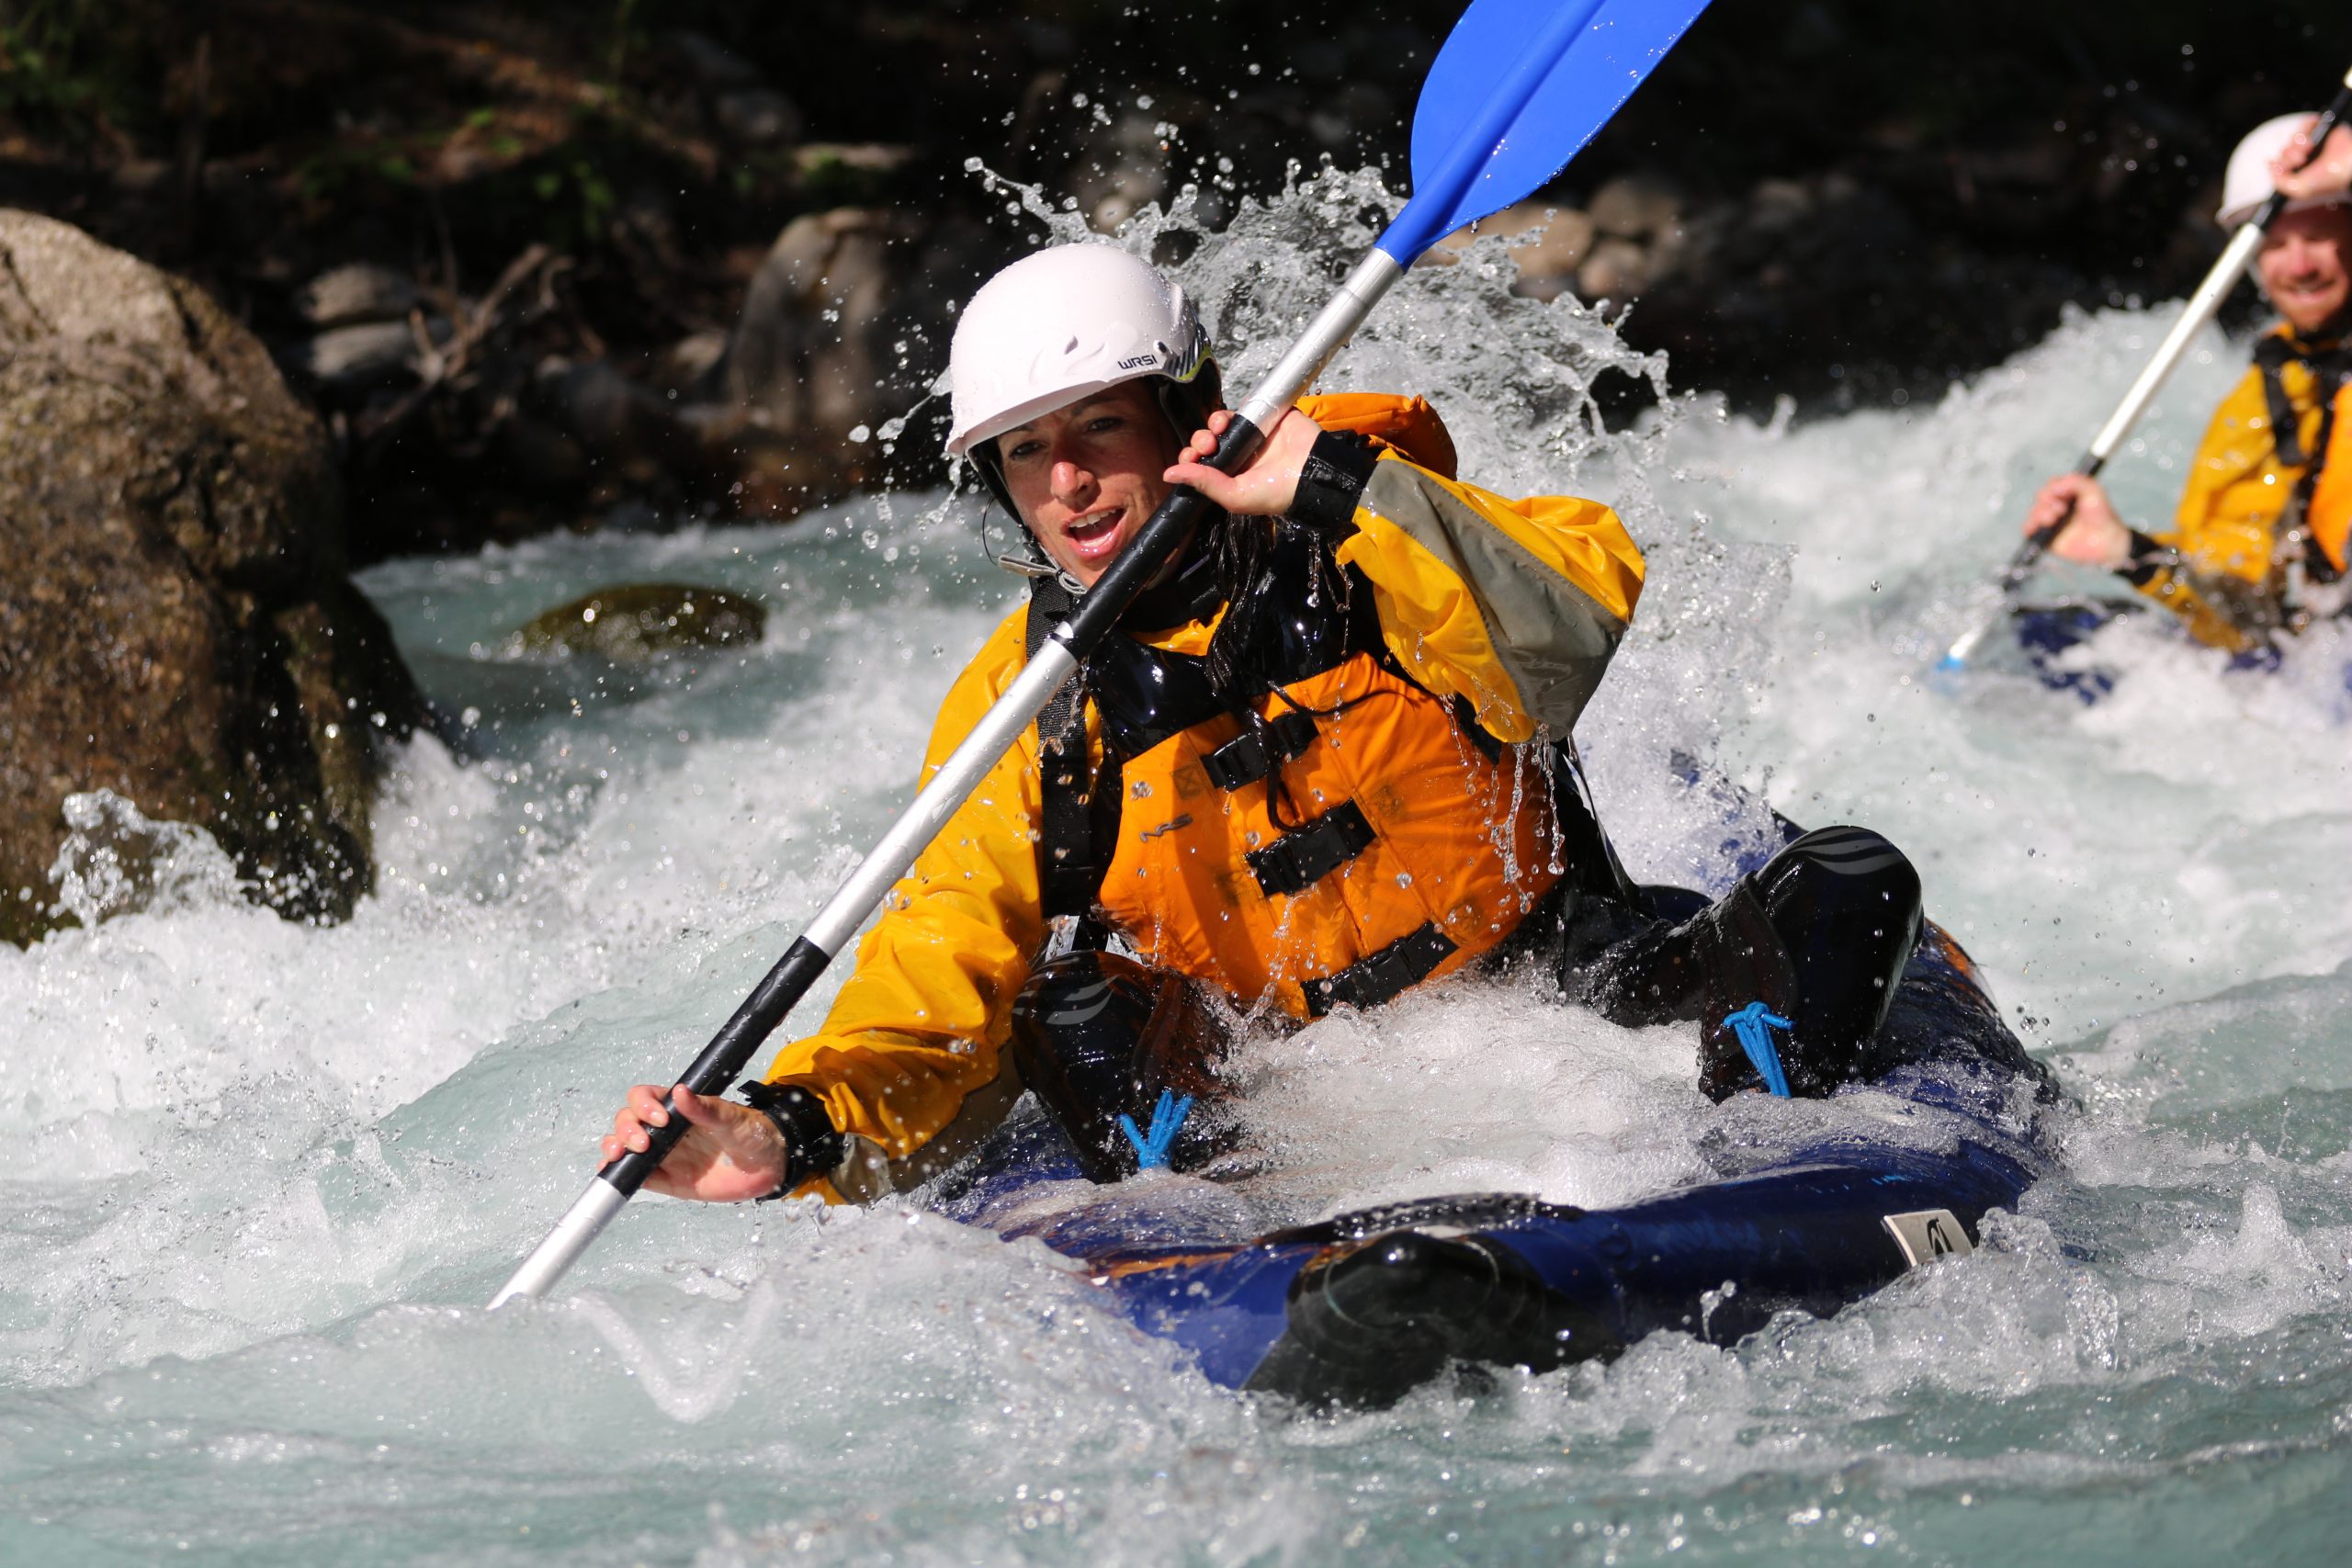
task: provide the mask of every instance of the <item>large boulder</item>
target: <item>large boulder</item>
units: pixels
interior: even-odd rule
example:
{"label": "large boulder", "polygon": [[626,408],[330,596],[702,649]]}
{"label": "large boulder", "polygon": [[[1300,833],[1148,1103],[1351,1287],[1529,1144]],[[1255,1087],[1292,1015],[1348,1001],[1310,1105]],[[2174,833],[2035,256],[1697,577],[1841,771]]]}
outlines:
{"label": "large boulder", "polygon": [[889,251],[904,237],[896,216],[877,209],[845,209],[797,217],[780,233],[749,287],[740,321],[722,367],[726,391],[737,403],[760,409],[777,428],[836,435],[861,423],[877,423],[891,411],[885,374],[895,359],[888,334],[900,317],[901,279]]}
{"label": "large boulder", "polygon": [[728,456],[737,471],[736,505],[747,514],[785,515],[831,499],[873,479],[876,450],[865,436],[920,398],[919,383],[909,368],[910,343],[925,336],[922,324],[941,315],[911,264],[910,224],[903,215],[870,209],[847,208],[796,217],[780,233],[748,288],[740,319],[712,375],[718,400],[705,412],[705,442]]}
{"label": "large boulder", "polygon": [[0,938],[23,943],[71,918],[49,886],[71,795],[109,789],[151,818],[201,826],[228,852],[252,895],[290,918],[341,919],[371,885],[369,808],[383,743],[421,723],[425,710],[380,618],[348,582],[343,551],[341,498],[322,426],[288,391],[263,345],[198,288],[49,218],[0,209]]}

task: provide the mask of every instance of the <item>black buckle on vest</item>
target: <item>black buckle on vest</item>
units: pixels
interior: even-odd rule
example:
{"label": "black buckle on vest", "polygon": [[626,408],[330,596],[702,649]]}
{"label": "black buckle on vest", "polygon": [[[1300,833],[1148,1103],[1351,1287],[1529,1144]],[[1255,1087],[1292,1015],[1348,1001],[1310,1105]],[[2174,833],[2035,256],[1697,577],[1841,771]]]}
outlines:
{"label": "black buckle on vest", "polygon": [[1383,1004],[1427,977],[1456,950],[1456,943],[1431,922],[1329,976],[1306,982],[1303,987],[1309,1015],[1319,1019],[1341,1002],[1361,1009]]}
{"label": "black buckle on vest", "polygon": [[[1203,769],[1216,787],[1229,793],[1267,777],[1278,762],[1302,756],[1317,736],[1311,714],[1293,708],[1204,755]],[[1278,757],[1270,752],[1268,739]]]}
{"label": "black buckle on vest", "polygon": [[1260,886],[1267,895],[1295,895],[1350,861],[1373,843],[1376,835],[1358,806],[1351,800],[1313,821],[1245,855]]}

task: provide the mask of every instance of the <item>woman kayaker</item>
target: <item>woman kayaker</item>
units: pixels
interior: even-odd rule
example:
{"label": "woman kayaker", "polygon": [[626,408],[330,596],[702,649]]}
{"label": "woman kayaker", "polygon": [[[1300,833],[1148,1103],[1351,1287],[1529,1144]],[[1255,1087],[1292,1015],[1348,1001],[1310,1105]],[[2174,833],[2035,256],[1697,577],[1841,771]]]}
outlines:
{"label": "woman kayaker", "polygon": [[[954,453],[1023,525],[1037,551],[1031,603],[1007,617],[951,689],[931,739],[925,774],[967,733],[1053,623],[1132,540],[1172,485],[1191,485],[1224,510],[1137,603],[1081,680],[1001,761],[892,892],[820,1032],[786,1045],[745,1104],[675,1091],[690,1128],[650,1185],[668,1194],[726,1201],[806,1190],[861,1201],[933,1175],[996,1125],[1024,1086],[1036,1093],[1098,1179],[1205,1157],[1214,1145],[1175,1097],[1213,1090],[1218,1016],[1238,1006],[1305,1021],[1338,1007],[1367,1008],[1472,965],[1541,963],[1566,994],[1627,1023],[1700,1018],[1702,1084],[1718,1098],[1747,1086],[1817,1095],[1859,1074],[1920,928],[1917,873],[1883,838],[1854,828],[1807,834],[1720,902],[1628,884],[1600,830],[1564,742],[1624,632],[1644,579],[1641,554],[1608,506],[1564,496],[1511,501],[1455,479],[1453,441],[1422,400],[1363,394],[1307,398],[1278,420],[1256,458],[1232,477],[1201,465],[1228,417],[1197,311],[1180,287],[1113,245],[1043,250],[990,279],[960,316],[951,355]],[[604,1156],[647,1147],[645,1126],[664,1124],[661,1086],[639,1085],[616,1117]]]}

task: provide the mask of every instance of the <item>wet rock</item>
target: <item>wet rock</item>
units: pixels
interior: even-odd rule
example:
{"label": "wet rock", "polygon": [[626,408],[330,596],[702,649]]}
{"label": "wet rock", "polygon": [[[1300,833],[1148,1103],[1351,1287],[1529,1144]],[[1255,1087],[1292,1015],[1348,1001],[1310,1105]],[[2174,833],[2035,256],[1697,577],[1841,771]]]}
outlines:
{"label": "wet rock", "polygon": [[1572,209],[1538,209],[1530,227],[1538,229],[1532,239],[1511,248],[1520,271],[1513,292],[1548,301],[1568,288],[1578,266],[1594,242],[1595,225],[1588,214]]}
{"label": "wet rock", "polygon": [[1447,238],[1429,254],[1429,259],[1441,265],[1448,258],[1457,256],[1476,239],[1499,238],[1509,242],[1510,254],[1518,271],[1512,292],[1548,302],[1574,285],[1577,268],[1594,243],[1596,225],[1587,213],[1538,201],[1522,202],[1479,222],[1474,234],[1467,229]]}
{"label": "wet rock", "polygon": [[292,918],[342,918],[371,884],[369,807],[383,739],[406,734],[425,714],[381,621],[344,574],[341,499],[320,423],[291,396],[262,345],[200,290],[49,218],[0,209],[0,547],[7,591],[0,593],[0,938],[24,942],[73,916],[56,903],[50,873],[68,831],[67,797],[108,789],[151,820],[204,828],[230,856],[249,895]]}
{"label": "wet rock", "polygon": [[[414,329],[407,320],[351,324],[324,332],[294,346],[285,356],[286,367],[334,391],[345,393],[392,383],[419,372],[424,357]],[[452,334],[448,321],[436,316],[426,324],[427,341],[435,344],[447,343]]]}
{"label": "wet rock", "polygon": [[1603,235],[1577,271],[1578,295],[1589,300],[1609,299],[1621,302],[1642,292],[1649,275],[1648,255],[1636,242],[1616,235]]}
{"label": "wet rock", "polygon": [[944,348],[947,295],[964,287],[955,257],[942,254],[944,238],[927,256],[910,243],[913,220],[873,209],[845,208],[796,218],[781,233],[754,276],[723,358],[708,378],[715,394],[703,407],[680,407],[680,418],[697,431],[709,462],[731,475],[730,495],[737,511],[748,515],[787,515],[871,479],[878,448],[859,431],[889,430],[920,392]]}
{"label": "wet rock", "polygon": [[799,111],[782,93],[767,88],[746,88],[717,95],[711,101],[711,114],[723,130],[737,141],[755,147],[797,141],[803,127]]}
{"label": "wet rock", "polygon": [[186,824],[151,821],[130,802],[107,789],[66,796],[61,814],[69,830],[50,870],[60,907],[85,927],[117,915],[183,909],[233,898],[237,888],[236,868],[213,838]]}
{"label": "wet rock", "polygon": [[843,209],[796,218],[780,234],[747,289],[743,310],[728,349],[721,379],[729,400],[761,411],[775,428],[844,433],[856,424],[876,423],[889,412],[876,392],[884,363],[881,334],[890,318],[894,278],[888,248],[899,232],[891,215],[878,209]]}
{"label": "wet rock", "polygon": [[1633,240],[1645,240],[1670,227],[1680,214],[1683,199],[1673,185],[1655,176],[1637,174],[1613,178],[1600,186],[1588,205],[1591,220],[1600,233]]}
{"label": "wet rock", "polygon": [[367,322],[402,321],[421,302],[416,288],[409,277],[389,267],[368,263],[356,263],[335,267],[315,276],[296,294],[293,303],[298,315],[311,327],[325,329]]}
{"label": "wet rock", "polygon": [[515,636],[520,650],[543,653],[558,650],[595,656],[616,663],[641,662],[680,650],[757,644],[764,627],[765,611],[755,600],[718,589],[684,584],[652,583],[607,587],[541,614],[522,626]]}
{"label": "wet rock", "polygon": [[729,335],[723,332],[708,331],[695,333],[667,346],[654,356],[652,384],[680,398],[692,396],[710,385],[726,352]]}

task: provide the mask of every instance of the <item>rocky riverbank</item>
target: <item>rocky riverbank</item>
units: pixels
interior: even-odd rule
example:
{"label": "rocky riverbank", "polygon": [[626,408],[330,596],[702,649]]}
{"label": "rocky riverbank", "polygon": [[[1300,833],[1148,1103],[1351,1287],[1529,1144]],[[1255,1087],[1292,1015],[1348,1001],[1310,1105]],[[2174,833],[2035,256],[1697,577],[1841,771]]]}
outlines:
{"label": "rocky riverbank", "polygon": [[107,790],[153,819],[207,829],[254,895],[290,917],[340,919],[373,884],[371,808],[382,744],[424,722],[424,708],[379,615],[350,584],[342,550],[341,490],[320,421],[289,393],[261,344],[198,289],[51,219],[0,209],[0,940],[28,941],[66,916],[51,897],[51,868],[76,810],[94,826],[117,814],[90,798]]}
{"label": "rocky riverbank", "polygon": [[[935,479],[930,443],[857,440],[917,405],[942,364],[952,300],[1026,240],[966,161],[1036,184],[1104,229],[1191,185],[1210,214],[1318,159],[1399,163],[1416,87],[1455,4],[1305,5],[1246,28],[1193,25],[1198,6],[797,0],[788,7],[701,1],[360,6],[339,0],[96,0],[81,6],[16,6],[0,23],[0,202],[51,214],[197,281],[259,334],[331,434],[356,561],[620,521],[779,515],[887,478]],[[1626,336],[1675,354],[1675,379],[1760,410],[1785,393],[1805,407],[1923,397],[2047,332],[2062,309],[2182,291],[2218,245],[2203,216],[2230,141],[2256,118],[2322,96],[2333,75],[2310,58],[2333,13],[2300,0],[2244,18],[2165,3],[2120,13],[2080,0],[1894,16],[1851,0],[1714,9],[1556,186],[1510,221],[1551,226],[1521,257],[1527,290],[1631,303]]]}
{"label": "rocky riverbank", "polygon": [[[67,818],[198,823],[214,834],[252,891],[293,917],[335,918],[371,885],[368,806],[378,740],[427,718],[346,570],[400,553],[474,548],[545,531],[789,515],[863,487],[943,478],[928,389],[944,364],[955,301],[1033,237],[999,175],[1113,233],[1147,205],[1184,199],[1208,223],[1324,162],[1402,171],[1414,97],[1459,0],[1304,1],[1274,14],[1221,5],[694,0],[519,0],[365,6],[345,0],[19,0],[0,14],[0,934],[22,941],[71,913],[48,886]],[[1678,386],[1718,389],[1754,412],[1792,398],[1800,411],[1923,398],[2047,333],[2064,309],[2180,293],[2203,272],[2221,240],[2207,219],[2228,146],[2252,122],[2323,96],[2339,27],[2314,0],[2227,17],[2174,0],[2117,12],[2086,0],[1893,13],[1852,0],[1714,8],[1556,184],[1489,225],[1515,235],[1522,293],[1608,301],[1634,346],[1670,349]],[[707,592],[607,621],[594,602],[555,613],[562,637],[703,633]]]}

